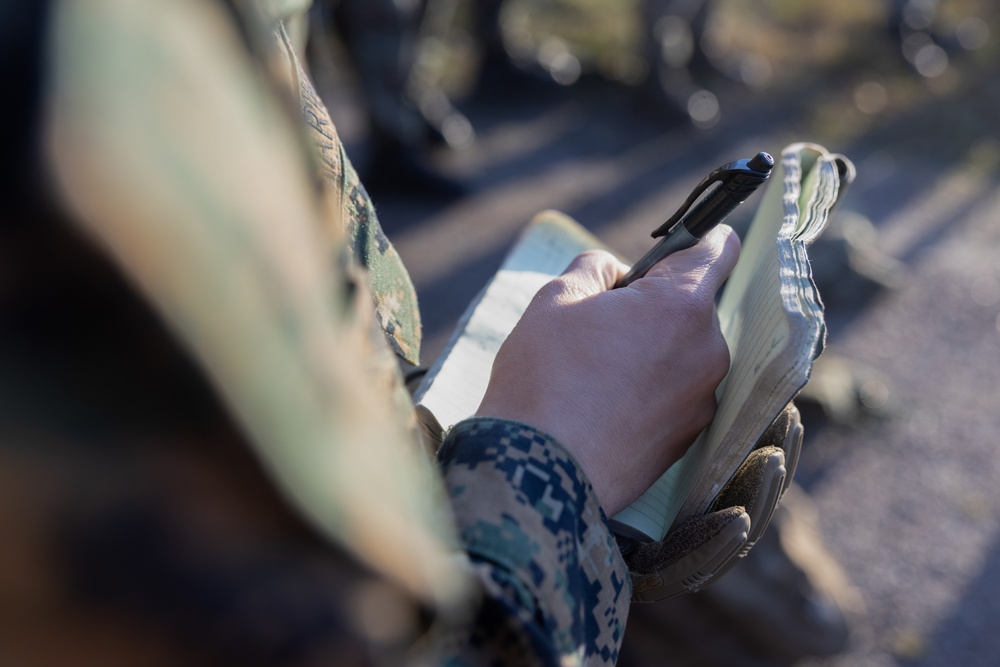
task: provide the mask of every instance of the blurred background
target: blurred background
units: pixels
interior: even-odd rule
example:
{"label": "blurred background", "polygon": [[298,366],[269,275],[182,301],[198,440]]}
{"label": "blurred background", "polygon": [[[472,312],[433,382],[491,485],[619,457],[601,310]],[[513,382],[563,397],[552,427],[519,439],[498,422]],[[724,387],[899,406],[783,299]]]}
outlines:
{"label": "blurred background", "polygon": [[[847,667],[993,665],[1000,663],[1000,447],[1000,135],[1000,6],[993,0],[501,0],[317,0],[311,19],[310,68],[388,234],[417,284],[423,318],[425,365],[440,352],[463,309],[494,273],[517,234],[536,212],[553,207],[571,215],[627,259],[636,260],[651,244],[649,233],[671,215],[702,176],[723,163],[808,140],[850,157],[859,171],[827,232],[810,251],[828,317],[828,346],[799,402],[807,439],[796,477],[805,493],[790,503],[811,539],[760,543],[750,557],[780,552],[815,566],[808,584],[774,585],[752,613],[730,614],[720,600],[781,559],[744,563],[706,593],[634,608],[620,665]],[[342,657],[328,630],[359,620],[334,603],[365,587],[364,574],[330,566],[330,549],[289,512],[197,370],[105,259],[58,227],[34,219],[17,230],[0,230],[0,663],[43,665],[291,664],[297,649],[317,644]],[[851,622],[849,639],[808,644],[801,628],[837,625],[808,593],[823,589]],[[80,515],[75,533],[53,542],[43,518],[65,504]],[[142,621],[145,613],[198,651],[174,653],[170,635]],[[743,230],[756,209],[753,198],[728,221]],[[391,598],[373,615],[376,628],[393,619]],[[58,587],[69,582],[71,606],[63,608]]]}
{"label": "blurred background", "polygon": [[[437,98],[421,110],[445,139],[419,145],[424,167],[450,185],[414,190],[381,182],[371,190],[383,226],[405,261],[418,288],[425,326],[425,364],[437,354],[465,305],[487,281],[521,227],[540,209],[555,208],[570,214],[628,259],[637,259],[650,245],[649,232],[669,216],[699,179],[719,164],[798,141],[815,141],[854,160],[859,172],[826,236],[811,250],[830,325],[827,350],[800,402],[808,434],[797,478],[816,504],[820,534],[857,589],[852,636],[844,652],[802,665],[994,665],[1000,658],[1000,636],[993,627],[1000,614],[1000,448],[1000,211],[998,130],[1000,7],[986,0],[892,1],[719,0],[702,2],[507,0],[496,14],[504,52],[497,53],[479,3],[433,0],[424,9],[408,91],[411,108]],[[313,67],[350,154],[362,173],[379,165],[366,98],[349,51],[331,32],[322,47],[334,64]],[[659,637],[622,657],[633,664],[709,664],[706,657],[678,657],[691,607],[660,611]],[[717,664],[775,664],[745,653]],[[737,229],[746,224],[754,208],[752,200],[730,219]]]}

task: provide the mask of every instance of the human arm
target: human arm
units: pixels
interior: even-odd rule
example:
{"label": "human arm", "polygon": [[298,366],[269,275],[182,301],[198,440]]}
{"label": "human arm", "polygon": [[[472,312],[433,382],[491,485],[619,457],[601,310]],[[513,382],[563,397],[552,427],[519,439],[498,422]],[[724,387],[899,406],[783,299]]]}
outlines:
{"label": "human arm", "polygon": [[[572,655],[590,664],[615,660],[631,595],[630,576],[609,529],[592,474],[585,472],[579,451],[571,453],[568,443],[588,445],[599,428],[594,422],[580,423],[580,414],[620,425],[622,416],[613,412],[624,404],[604,397],[633,380],[632,374],[607,384],[608,377],[632,369],[652,395],[671,390],[699,395],[676,406],[685,424],[665,436],[690,439],[703,426],[697,418],[687,425],[692,404],[706,408],[710,418],[716,377],[692,382],[682,364],[698,362],[689,358],[679,362],[677,379],[636,370],[636,356],[649,361],[642,345],[663,346],[688,338],[704,342],[716,327],[712,303],[719,275],[705,275],[705,267],[722,273],[734,262],[737,245],[726,228],[698,252],[675,258],[634,291],[619,290],[625,298],[599,302],[626,268],[606,253],[584,253],[564,274],[540,292],[502,349],[478,417],[460,423],[452,429],[440,454],[460,536],[490,596],[483,608],[507,611],[491,618],[522,619],[520,626],[506,634],[524,644],[540,633],[556,640],[540,644],[553,663]],[[725,344],[709,343],[691,354],[716,354],[719,367],[727,363]],[[645,410],[661,410],[657,401],[637,400],[631,412],[641,421]],[[654,312],[637,323],[628,319],[628,309],[650,307]],[[639,427],[660,431],[663,424],[647,422]],[[620,438],[611,428],[596,437]],[[464,649],[474,653],[482,648],[474,643]],[[632,433],[631,438],[662,437]],[[648,339],[649,326],[657,342]]]}

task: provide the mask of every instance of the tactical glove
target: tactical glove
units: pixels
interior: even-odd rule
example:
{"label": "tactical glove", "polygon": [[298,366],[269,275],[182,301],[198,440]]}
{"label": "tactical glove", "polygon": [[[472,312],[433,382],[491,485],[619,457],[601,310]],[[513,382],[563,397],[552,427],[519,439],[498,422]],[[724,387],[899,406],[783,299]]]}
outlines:
{"label": "tactical glove", "polygon": [[659,601],[681,593],[696,591],[725,572],[746,555],[763,533],[784,492],[791,482],[801,449],[803,430],[798,411],[791,402],[770,426],[706,514],[689,519],[672,530],[662,541],[645,543],[623,537],[617,538],[633,580],[633,600],[639,602]]}

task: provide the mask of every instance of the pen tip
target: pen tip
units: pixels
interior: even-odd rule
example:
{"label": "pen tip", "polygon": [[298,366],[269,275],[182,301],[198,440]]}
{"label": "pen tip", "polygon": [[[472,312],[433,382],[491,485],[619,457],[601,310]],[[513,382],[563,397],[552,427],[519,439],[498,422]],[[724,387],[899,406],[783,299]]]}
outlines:
{"label": "pen tip", "polygon": [[760,152],[746,164],[751,169],[761,172],[768,172],[774,167],[774,160],[772,156],[765,152]]}

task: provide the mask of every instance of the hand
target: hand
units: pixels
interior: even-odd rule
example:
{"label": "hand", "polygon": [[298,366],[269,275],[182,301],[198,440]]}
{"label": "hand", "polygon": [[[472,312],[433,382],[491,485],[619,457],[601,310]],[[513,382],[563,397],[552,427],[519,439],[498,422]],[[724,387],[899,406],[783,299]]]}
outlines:
{"label": "hand", "polygon": [[730,227],[721,224],[694,247],[669,255],[641,279],[622,289],[610,289],[629,268],[607,253],[595,250],[581,254],[565,272],[540,290],[496,356],[488,389],[476,415],[517,420],[550,434],[569,450],[590,480],[607,515],[613,515],[636,499],[672,464],[681,457],[698,433],[711,422],[715,409],[715,390],[729,368],[729,352],[720,330],[713,302],[717,291],[735,265],[739,252],[739,239]]}

